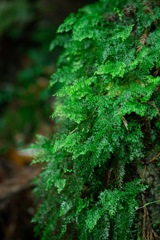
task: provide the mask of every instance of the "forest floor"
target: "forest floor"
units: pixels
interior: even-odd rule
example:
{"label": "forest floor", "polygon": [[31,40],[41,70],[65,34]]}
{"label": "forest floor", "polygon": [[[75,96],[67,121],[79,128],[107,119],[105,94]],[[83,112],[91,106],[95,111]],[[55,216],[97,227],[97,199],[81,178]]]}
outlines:
{"label": "forest floor", "polygon": [[0,237],[1,240],[38,240],[34,235],[34,227],[31,220],[35,212],[34,198],[32,190],[33,190],[33,185],[32,181],[36,175],[40,172],[40,166],[31,166],[28,164],[19,166],[15,164],[9,159],[5,156],[0,156]]}

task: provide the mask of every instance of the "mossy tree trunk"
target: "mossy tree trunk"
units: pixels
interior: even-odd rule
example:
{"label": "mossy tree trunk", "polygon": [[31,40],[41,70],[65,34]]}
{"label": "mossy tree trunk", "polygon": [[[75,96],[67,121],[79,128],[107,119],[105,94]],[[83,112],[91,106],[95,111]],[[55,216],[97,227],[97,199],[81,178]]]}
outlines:
{"label": "mossy tree trunk", "polygon": [[61,45],[64,49],[59,59],[56,73],[52,75],[51,84],[60,87],[55,94],[57,98],[53,115],[57,122],[57,135],[47,139],[40,139],[39,144],[41,150],[35,161],[46,162],[46,166],[37,180],[37,187],[35,191],[39,199],[41,197],[40,205],[34,220],[37,224],[37,230],[41,235],[42,240],[51,239],[110,240],[135,240],[140,239],[145,240],[160,239],[159,220],[160,206],[159,198],[160,188],[159,164],[160,152],[160,29],[160,1],[116,1],[112,3],[108,0],[100,0],[95,4],[85,7],[76,14],[71,14],[59,28],[57,32],[57,38],[52,42],[51,48]]}
{"label": "mossy tree trunk", "polygon": [[160,167],[157,163],[159,159],[160,155],[157,151],[152,150],[148,155],[148,158],[145,159],[142,166],[138,171],[143,182],[148,186],[147,190],[143,193],[141,195],[141,200],[143,208],[141,208],[140,221],[141,221],[142,233],[142,239],[145,240],[160,239]]}

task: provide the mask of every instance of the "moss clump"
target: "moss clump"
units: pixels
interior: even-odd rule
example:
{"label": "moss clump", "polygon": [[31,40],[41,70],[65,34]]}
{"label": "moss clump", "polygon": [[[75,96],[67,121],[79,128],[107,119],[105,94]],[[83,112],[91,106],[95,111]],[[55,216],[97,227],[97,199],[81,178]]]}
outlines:
{"label": "moss clump", "polygon": [[40,235],[42,240],[67,239],[94,240],[101,239],[124,240],[135,239],[145,236],[140,223],[142,215],[138,209],[141,203],[140,192],[144,191],[142,171],[150,152],[159,152],[160,125],[159,121],[160,93],[160,40],[160,6],[159,1],[123,1],[101,0],[80,10],[75,14],[71,14],[59,28],[57,32],[57,38],[51,43],[51,49],[58,45],[64,49],[59,59],[57,70],[51,78],[51,85],[59,85],[59,90],[55,93],[56,98],[55,109],[53,116],[57,123],[57,133],[51,138],[46,139],[42,138],[39,142],[41,152],[34,162],[46,162],[44,169],[37,179],[37,186],[35,190],[39,203],[39,207],[34,219],[37,224],[36,230]]}

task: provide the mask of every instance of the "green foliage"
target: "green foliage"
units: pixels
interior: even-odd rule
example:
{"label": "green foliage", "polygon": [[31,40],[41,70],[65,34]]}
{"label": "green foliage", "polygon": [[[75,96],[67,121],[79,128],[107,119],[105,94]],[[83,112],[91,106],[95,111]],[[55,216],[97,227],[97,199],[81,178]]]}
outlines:
{"label": "green foliage", "polygon": [[47,89],[48,79],[54,68],[53,63],[51,63],[51,59],[53,59],[53,54],[48,54],[48,47],[53,36],[51,36],[51,32],[55,33],[54,26],[52,26],[52,30],[48,20],[46,20],[45,13],[47,5],[42,8],[39,1],[17,0],[7,1],[9,0],[0,1],[0,19],[1,23],[0,30],[0,60],[0,73],[1,77],[0,86],[0,105],[1,109],[0,118],[0,130],[1,134],[0,139],[0,155],[5,153],[12,148],[21,148],[32,142],[35,135],[35,133],[48,130],[50,126],[50,122],[48,116],[51,112],[51,103],[49,106],[50,98],[50,91],[52,90]]}
{"label": "green foliage", "polygon": [[158,3],[146,3],[138,0],[133,3],[129,1],[123,7],[123,1],[116,1],[112,3],[107,0],[101,0],[96,3],[79,10],[77,14],[71,14],[59,28],[57,32],[57,38],[52,42],[51,47],[63,46],[64,50],[59,58],[57,71],[51,77],[51,87],[59,83],[59,90],[55,93],[56,99],[54,115],[57,125],[57,134],[49,138],[43,139],[38,143],[41,150],[33,162],[46,162],[43,171],[36,180],[35,193],[39,202],[39,208],[33,220],[37,225],[36,230],[40,235],[42,240],[53,239],[93,239],[105,239],[120,240],[137,239],[139,232],[135,218],[139,202],[139,193],[145,189],[138,177],[137,169],[149,150],[157,145],[160,136],[159,119],[159,111],[160,101],[159,97],[160,73],[159,69],[160,63],[160,43],[157,39],[160,33],[159,23],[160,19],[159,13],[160,9]]}
{"label": "green foliage", "polygon": [[[11,1],[2,1],[0,4],[0,18],[1,22],[0,31],[0,36],[2,32],[4,32],[10,28],[11,31],[11,32],[16,33],[17,30],[19,31],[23,26],[24,25],[31,21],[33,16],[31,9],[27,1],[25,0],[15,0]],[[18,26],[17,29],[12,30],[11,29],[14,25],[15,24],[19,25]]]}

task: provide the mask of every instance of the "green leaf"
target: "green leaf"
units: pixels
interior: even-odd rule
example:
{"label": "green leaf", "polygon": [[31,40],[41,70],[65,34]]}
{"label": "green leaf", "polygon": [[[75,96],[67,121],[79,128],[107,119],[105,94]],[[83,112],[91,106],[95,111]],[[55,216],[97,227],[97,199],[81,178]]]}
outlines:
{"label": "green leaf", "polygon": [[58,179],[55,181],[55,185],[57,188],[58,193],[60,194],[64,188],[66,184],[66,179]]}
{"label": "green leaf", "polygon": [[121,41],[125,41],[130,35],[134,25],[133,24],[129,26],[124,26],[126,27],[122,30],[117,32],[112,38],[114,40],[119,39],[119,38],[123,40]]}
{"label": "green leaf", "polygon": [[85,220],[86,224],[86,225],[89,230],[89,231],[93,230],[98,221],[101,217],[102,216],[102,212],[100,208],[92,208],[92,209],[88,211],[86,221]]}
{"label": "green leaf", "polygon": [[114,62],[116,63],[112,62],[109,61],[103,65],[99,66],[97,72],[96,70],[96,74],[111,74],[113,78],[116,77],[123,77],[125,72],[126,66],[127,65],[123,62]]}

